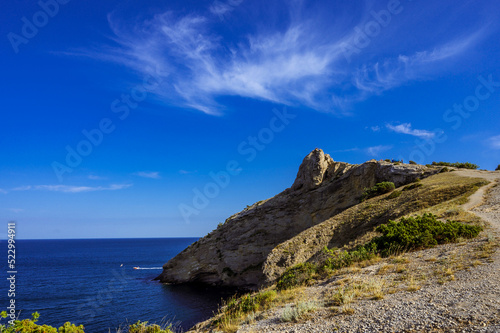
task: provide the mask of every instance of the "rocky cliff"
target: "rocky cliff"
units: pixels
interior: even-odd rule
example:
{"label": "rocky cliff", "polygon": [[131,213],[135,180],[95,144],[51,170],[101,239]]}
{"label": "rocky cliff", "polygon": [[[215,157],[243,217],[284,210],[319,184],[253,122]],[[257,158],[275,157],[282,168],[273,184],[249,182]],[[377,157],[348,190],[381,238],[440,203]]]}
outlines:
{"label": "rocky cliff", "polygon": [[291,187],[272,198],[259,202],[228,218],[224,224],[187,248],[163,266],[163,271],[157,279],[165,283],[196,283],[254,289],[264,284],[272,283],[278,275],[273,265],[283,266],[283,262],[278,262],[275,248],[306,230],[335,217],[349,208],[359,203],[359,198],[364,189],[383,181],[390,181],[400,186],[431,175],[439,171],[419,165],[396,164],[372,160],[359,165],[354,165],[342,162],[336,162],[320,149],[315,149],[305,157],[299,169],[296,179]]}

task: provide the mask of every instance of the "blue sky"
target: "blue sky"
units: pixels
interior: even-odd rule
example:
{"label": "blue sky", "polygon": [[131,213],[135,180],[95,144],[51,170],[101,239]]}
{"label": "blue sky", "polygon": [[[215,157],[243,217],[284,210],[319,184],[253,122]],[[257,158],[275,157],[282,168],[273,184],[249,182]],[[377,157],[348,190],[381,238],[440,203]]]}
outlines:
{"label": "blue sky", "polygon": [[492,171],[500,162],[500,47],[499,41],[500,4],[496,1],[246,1],[242,0],[190,1],[92,1],[43,0],[6,2],[0,15],[1,98],[0,147],[0,221],[17,220],[17,238],[78,238],[203,236],[230,215],[259,200],[273,196],[292,184],[301,160],[316,147],[324,149],[334,160],[358,163],[374,158],[395,158],[426,163],[434,161],[470,161]]}

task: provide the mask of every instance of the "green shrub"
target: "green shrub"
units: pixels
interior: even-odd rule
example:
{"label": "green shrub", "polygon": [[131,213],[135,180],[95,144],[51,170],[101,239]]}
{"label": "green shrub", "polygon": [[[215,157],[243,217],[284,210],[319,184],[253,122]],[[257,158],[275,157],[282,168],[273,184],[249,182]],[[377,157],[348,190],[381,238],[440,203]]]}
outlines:
{"label": "green shrub", "polygon": [[449,167],[445,167],[443,168],[438,172],[441,173],[448,172],[451,170],[447,168]]}
{"label": "green shrub", "polygon": [[167,328],[162,328],[161,326],[154,324],[148,325],[148,322],[144,322],[138,321],[134,324],[130,325],[129,330],[128,328],[128,333],[174,333],[170,330],[171,326],[165,327]]}
{"label": "green shrub", "polygon": [[400,249],[408,251],[431,247],[440,244],[452,242],[456,242],[458,238],[475,238],[482,229],[480,226],[468,225],[454,221],[447,221],[446,223],[439,221],[435,215],[431,214],[425,214],[421,216],[402,218],[400,222],[391,221],[387,224],[379,226],[376,230],[384,235],[375,238],[365,246],[373,248],[373,243],[382,256],[388,255],[395,249]]}
{"label": "green shrub", "polygon": [[[15,320],[13,325],[7,326],[0,324],[0,332],[3,333],[84,333],[84,326],[82,325],[77,326],[69,322],[67,322],[57,330],[56,328],[46,325],[40,325],[36,324],[40,315],[36,312],[32,314],[32,319]],[[170,330],[171,326],[163,328],[158,325],[147,325],[147,322],[142,322],[138,321],[138,322],[129,326],[128,333],[174,333]],[[7,314],[4,310],[0,314],[0,318],[6,318]]]}
{"label": "green shrub", "polygon": [[419,182],[415,182],[417,183],[413,183],[404,187],[403,190],[404,191],[406,191],[410,190],[420,187],[424,186],[423,185],[423,184]]}
{"label": "green shrub", "polygon": [[312,278],[315,274],[317,270],[317,266],[311,263],[301,263],[289,268],[282,274],[277,283],[277,289],[282,290],[289,289],[293,287],[303,285],[312,280]]}
{"label": "green shrub", "polygon": [[359,246],[353,250],[337,252],[333,250],[330,250],[325,247],[323,251],[330,255],[330,256],[325,262],[323,266],[325,268],[334,269],[338,269],[352,265],[354,263],[374,258],[377,254],[376,244],[373,243],[362,246]]}
{"label": "green shrub", "polygon": [[411,160],[410,159],[409,164],[411,164],[416,165],[417,163],[415,161]]}
{"label": "green shrub", "polygon": [[361,201],[363,201],[376,196],[386,193],[390,192],[395,189],[395,186],[393,182],[381,182],[370,188],[365,188],[363,193],[361,197]]}
{"label": "green shrub", "polygon": [[386,256],[397,253],[431,247],[440,244],[452,242],[456,242],[459,238],[475,238],[482,229],[480,226],[474,226],[452,221],[443,222],[439,221],[435,215],[429,214],[425,214],[421,216],[402,218],[400,222],[390,220],[388,224],[381,225],[375,229],[383,235],[376,237],[368,243],[359,246],[352,250],[339,252],[335,250],[330,250],[325,247],[323,251],[331,256],[325,262],[322,267],[334,270],[350,266],[354,263],[372,259],[378,255]]}
{"label": "green shrub", "polygon": [[272,290],[268,291],[260,292],[254,295],[250,294],[247,294],[240,297],[233,297],[227,302],[226,307],[224,311],[226,316],[230,318],[234,318],[260,310],[269,308],[269,307],[272,302],[277,296],[276,291]]}
{"label": "green shrub", "polygon": [[389,159],[385,159],[386,162],[391,162],[391,160]]}
{"label": "green shrub", "polygon": [[390,199],[388,200],[393,199],[399,197],[402,193],[401,191],[395,190],[397,191],[393,191],[388,197],[387,195],[387,199]]}
{"label": "green shrub", "polygon": [[500,171],[500,163],[495,170],[498,171]]}
{"label": "green shrub", "polygon": [[479,167],[478,165],[468,162],[457,162],[453,163],[447,162],[432,162],[432,165],[437,166],[449,166],[458,168],[473,169],[478,169]]}
{"label": "green shrub", "polygon": [[281,321],[286,322],[298,322],[302,318],[308,313],[317,310],[317,303],[310,301],[305,302],[301,302],[297,303],[294,307],[287,305],[284,309],[281,317]]}
{"label": "green shrub", "polygon": [[63,326],[59,327],[58,333],[84,333],[84,329],[83,325],[76,326],[76,325],[69,322],[65,322]]}

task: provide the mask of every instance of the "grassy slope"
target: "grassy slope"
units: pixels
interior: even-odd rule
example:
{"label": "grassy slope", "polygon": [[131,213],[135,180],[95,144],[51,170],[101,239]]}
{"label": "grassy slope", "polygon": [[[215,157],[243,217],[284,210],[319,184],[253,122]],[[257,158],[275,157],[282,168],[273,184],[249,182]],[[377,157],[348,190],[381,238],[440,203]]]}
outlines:
{"label": "grassy slope", "polygon": [[[350,248],[366,242],[377,234],[373,231],[380,224],[387,223],[389,219],[395,220],[403,216],[431,212],[443,219],[451,219],[467,223],[481,223],[475,215],[463,211],[458,207],[467,201],[467,198],[479,188],[488,183],[484,179],[463,177],[450,172],[435,175],[420,181],[418,185],[410,189],[403,187],[395,189],[400,191],[400,195],[385,194],[365,201],[301,233],[295,237],[277,246],[269,256],[265,268],[271,280],[278,278],[285,269],[301,262],[314,261],[322,261],[322,250],[325,246]],[[295,290],[280,291],[272,302],[274,307],[288,302],[299,294],[303,287],[299,287]],[[196,326],[203,331],[209,329],[213,320],[225,312],[222,308],[217,316]],[[237,320],[219,328],[226,332],[230,332],[238,328]],[[271,291],[275,286],[270,286]]]}
{"label": "grassy slope", "polygon": [[322,254],[322,250],[325,246],[331,247],[346,247],[350,248],[367,241],[374,236],[374,228],[379,225],[412,213],[432,212],[443,218],[452,218],[459,221],[470,221],[474,215],[462,212],[458,209],[459,205],[464,203],[471,194],[487,183],[483,179],[460,177],[451,172],[438,174],[420,181],[421,186],[406,190],[402,187],[395,190],[402,193],[398,196],[389,200],[390,193],[367,200],[319,224],[304,231],[293,238],[279,245],[272,251],[264,265],[264,270],[271,283],[282,274],[286,268],[305,261],[316,261]]}

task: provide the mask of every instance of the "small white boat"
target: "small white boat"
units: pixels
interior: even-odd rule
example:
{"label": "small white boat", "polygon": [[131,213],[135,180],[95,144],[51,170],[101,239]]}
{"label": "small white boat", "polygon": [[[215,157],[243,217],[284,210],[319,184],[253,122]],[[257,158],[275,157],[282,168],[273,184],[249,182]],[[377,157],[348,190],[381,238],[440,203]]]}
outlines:
{"label": "small white boat", "polygon": [[139,267],[133,267],[133,269],[137,269],[136,270],[141,268]]}

